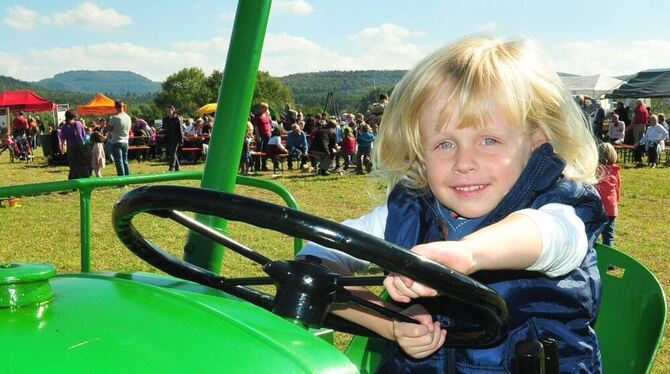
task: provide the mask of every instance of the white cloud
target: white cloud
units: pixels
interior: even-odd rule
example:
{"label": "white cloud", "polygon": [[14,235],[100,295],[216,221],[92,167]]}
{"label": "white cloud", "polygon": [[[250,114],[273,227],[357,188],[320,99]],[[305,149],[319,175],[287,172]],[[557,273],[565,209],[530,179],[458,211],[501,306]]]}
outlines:
{"label": "white cloud", "polygon": [[[130,70],[146,76],[153,80],[160,81],[184,67],[198,66],[208,74],[214,69],[224,70],[232,30],[226,29],[210,39],[177,41],[162,49],[149,47],[132,43],[101,43],[87,46],[65,47],[60,46],[43,50],[29,49],[24,57],[30,60],[32,64],[21,64],[18,58],[9,58],[12,54],[0,52],[0,70],[9,75],[26,80],[42,79],[64,71],[81,69],[94,70]],[[425,48],[407,41],[410,37],[422,34],[395,25],[387,24],[379,27],[366,29],[350,37],[355,43],[350,42],[340,49],[327,47],[311,39],[286,33],[267,33],[259,68],[278,77],[294,73],[330,70],[403,69],[409,68],[427,53]]]}
{"label": "white cloud", "polygon": [[208,59],[201,53],[186,51],[177,51],[149,48],[131,43],[102,43],[88,46],[78,46],[66,48],[53,48],[41,50],[28,50],[28,57],[31,61],[30,73],[21,74],[22,79],[36,80],[52,76],[57,73],[73,70],[129,70],[145,76],[156,81],[162,81],[169,75],[185,67],[197,66],[208,67]]}
{"label": "white cloud", "polygon": [[39,15],[38,12],[20,5],[16,5],[8,9],[8,13],[3,22],[14,29],[24,31],[33,31],[36,27]]}
{"label": "white cloud", "polygon": [[366,28],[355,34],[349,36],[348,38],[353,41],[361,44],[368,45],[391,44],[401,43],[405,38],[410,37],[423,36],[424,32],[411,31],[406,28],[393,24],[385,23],[378,27]]}
{"label": "white cloud", "polygon": [[476,25],[474,29],[476,33],[489,34],[493,34],[496,32],[497,26],[495,22],[489,22],[485,23]]}
{"label": "white cloud", "polygon": [[659,39],[650,39],[626,44],[614,43],[600,40],[588,41],[569,41],[550,46],[545,49],[553,68],[561,72],[583,75],[591,75],[600,73],[612,76],[635,73],[642,70],[657,68],[665,68],[670,67],[667,58],[670,54],[670,41]]}
{"label": "white cloud", "polygon": [[309,2],[305,0],[274,0],[271,10],[275,10],[280,13],[285,13],[293,15],[298,15],[302,16],[310,14],[314,11],[313,5]]}
{"label": "white cloud", "polygon": [[131,18],[111,8],[104,9],[96,4],[89,2],[85,2],[72,9],[55,13],[49,16],[46,15],[42,17],[42,22],[48,25],[53,25],[59,27],[74,27],[78,26],[89,29],[109,29],[126,26],[132,23]]}
{"label": "white cloud", "polygon": [[0,72],[4,75],[10,76],[19,79],[25,79],[24,77],[31,73],[28,68],[27,64],[23,63],[19,55],[13,53],[9,53],[0,51]]}
{"label": "white cloud", "polygon": [[261,70],[268,70],[272,75],[281,76],[301,72],[310,72],[332,70],[403,69],[408,68],[425,56],[425,52],[418,46],[403,40],[409,37],[422,35],[422,33],[411,31],[396,25],[385,24],[375,28],[369,28],[349,37],[358,47],[348,45],[345,49],[337,50],[325,47],[307,38],[283,33],[266,35],[263,54],[261,61]]}
{"label": "white cloud", "polygon": [[303,37],[295,36],[285,33],[276,34],[268,33],[265,38],[263,54],[261,58],[260,67],[261,70],[269,71],[272,75],[279,76],[286,75],[291,73],[330,70],[337,70],[350,69],[355,61],[353,58],[341,55]]}

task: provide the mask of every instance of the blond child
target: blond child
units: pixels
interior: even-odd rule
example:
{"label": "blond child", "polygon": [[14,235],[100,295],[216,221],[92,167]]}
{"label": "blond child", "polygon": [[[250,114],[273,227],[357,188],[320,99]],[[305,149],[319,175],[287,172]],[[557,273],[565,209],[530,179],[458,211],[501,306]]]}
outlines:
{"label": "blond child", "polygon": [[614,242],[615,219],[618,215],[618,206],[621,196],[621,182],[620,167],[617,163],[617,152],[611,144],[607,143],[603,143],[599,145],[599,164],[600,176],[599,181],[595,186],[601,198],[603,205],[608,216],[608,220],[602,232],[602,243],[608,246],[613,246]]}
{"label": "blond child", "polygon": [[247,123],[247,129],[243,144],[242,152],[241,153],[240,168],[239,173],[243,175],[248,175],[252,165],[251,147],[251,143],[253,139],[253,132],[254,128],[252,123],[249,120]]}
{"label": "blond child", "polygon": [[104,144],[107,139],[101,131],[96,130],[92,132],[91,137],[92,144],[91,151],[91,167],[93,172],[96,177],[102,177],[102,169],[105,167],[106,161],[105,157]]}
{"label": "blond child", "polygon": [[[389,294],[400,306],[379,300],[370,291],[356,290],[368,299],[414,317],[419,325],[395,321],[350,306],[334,307],[332,312],[366,327],[390,341],[381,363],[380,372],[414,372],[505,373],[513,370],[515,344],[527,339],[553,338],[559,342],[561,372],[601,372],[600,354],[593,326],[600,298],[600,281],[593,246],[607,217],[592,183],[596,182],[597,148],[579,109],[564,89],[558,76],[542,61],[531,41],[508,42],[484,38],[468,38],[430,54],[403,77],[396,87],[385,110],[374,149],[375,165],[390,191],[386,202],[361,218],[344,222],[350,226],[367,232],[471,276],[495,290],[506,300],[512,319],[511,330],[502,342],[492,347],[472,349],[444,347],[449,328],[466,322],[442,309],[428,311],[419,297],[440,297],[435,290],[393,273],[383,282]],[[298,255],[317,255],[334,271],[346,274],[367,270],[368,262],[310,243]]]}

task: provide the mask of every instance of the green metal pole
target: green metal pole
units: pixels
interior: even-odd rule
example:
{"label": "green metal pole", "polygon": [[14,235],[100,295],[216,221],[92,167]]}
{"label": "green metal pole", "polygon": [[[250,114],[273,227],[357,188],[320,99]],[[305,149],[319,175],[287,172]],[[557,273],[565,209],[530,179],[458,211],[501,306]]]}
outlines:
{"label": "green metal pole", "polygon": [[[239,0],[238,6],[218,100],[217,107],[208,156],[205,164],[201,186],[225,192],[234,192],[243,141],[246,130],[246,125],[256,80],[262,48],[270,10],[271,0]],[[217,273],[221,270],[223,254],[222,246],[191,231],[185,249],[184,259],[191,263]],[[225,220],[197,214],[197,220],[223,232],[226,232],[227,224]]]}
{"label": "green metal pole", "polygon": [[91,200],[92,190],[88,188],[83,188],[79,190],[80,204],[80,229],[81,251],[81,271],[85,273],[91,271],[91,250],[92,246],[91,239],[91,227],[92,223],[91,214]]}

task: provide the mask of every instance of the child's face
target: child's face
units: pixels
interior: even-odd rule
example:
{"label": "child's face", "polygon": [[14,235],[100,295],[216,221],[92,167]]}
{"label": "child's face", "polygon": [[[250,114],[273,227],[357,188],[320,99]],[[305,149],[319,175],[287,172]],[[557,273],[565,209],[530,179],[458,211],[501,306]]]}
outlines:
{"label": "child's face", "polygon": [[[425,156],[425,169],[430,189],[440,202],[460,216],[471,218],[480,217],[492,211],[509,191],[516,181],[525,167],[534,146],[539,145],[540,140],[531,140],[531,136],[522,132],[520,128],[508,124],[502,115],[493,116],[494,119],[480,128],[456,128],[456,122],[450,123],[441,131],[437,130],[439,110],[424,111],[421,117],[422,140]],[[427,105],[426,108],[441,108],[445,103],[435,103],[443,105]]]}

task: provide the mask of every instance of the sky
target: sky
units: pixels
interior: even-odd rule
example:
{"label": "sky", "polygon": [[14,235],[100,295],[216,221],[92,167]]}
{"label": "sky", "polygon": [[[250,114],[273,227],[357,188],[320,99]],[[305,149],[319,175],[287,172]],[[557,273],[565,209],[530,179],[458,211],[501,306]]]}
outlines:
{"label": "sky", "polygon": [[[550,64],[557,71],[581,75],[605,74],[613,76],[631,74],[647,69],[670,68],[670,0],[607,1],[431,0],[273,0],[260,67],[275,77],[294,73],[339,70],[408,69],[433,50],[468,35],[482,34],[511,39],[526,37],[537,40]],[[213,69],[223,70],[237,5],[237,0],[176,0],[163,2],[142,0],[96,1],[66,0],[0,0],[0,74],[28,81],[37,81],[68,70],[126,70],[138,73],[158,82],[185,67],[200,66],[208,75]]]}

